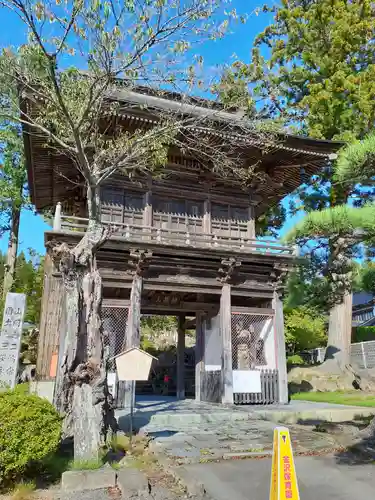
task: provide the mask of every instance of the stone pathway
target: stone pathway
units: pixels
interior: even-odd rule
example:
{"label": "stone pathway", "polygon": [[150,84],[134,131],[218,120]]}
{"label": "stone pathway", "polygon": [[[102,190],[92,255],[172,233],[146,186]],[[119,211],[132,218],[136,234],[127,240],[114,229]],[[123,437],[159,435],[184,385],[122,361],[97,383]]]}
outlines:
{"label": "stone pathway", "polygon": [[[289,405],[255,406],[226,406],[207,403],[198,403],[192,400],[177,401],[173,398],[143,398],[138,399],[134,420],[134,427],[140,429],[153,438],[152,448],[160,456],[166,456],[176,464],[207,462],[217,460],[243,457],[257,458],[271,454],[274,428],[282,422],[290,428],[294,452],[299,455],[318,454],[341,448],[343,443],[338,436],[313,431],[314,423],[321,421],[342,421],[351,419],[374,409],[352,407],[340,405],[294,401]],[[121,409],[117,414],[120,426],[126,430],[129,423],[128,413]],[[296,424],[292,422],[303,422],[307,425]]]}
{"label": "stone pathway", "polygon": [[[250,419],[259,419],[288,424],[294,424],[303,421],[326,421],[341,422],[375,415],[375,408],[349,406],[326,403],[318,403],[306,401],[292,401],[287,405],[233,405],[227,406],[204,402],[197,402],[193,400],[178,400],[172,397],[138,396],[133,421],[135,428],[146,428],[150,425],[160,427],[164,426],[197,425],[202,423],[234,421],[246,421]],[[122,429],[126,431],[129,425],[128,410],[116,410],[116,416]]]}
{"label": "stone pathway", "polygon": [[[273,433],[277,424],[267,421],[251,419],[253,420],[216,423],[207,423],[198,425],[180,426],[174,429],[170,427],[166,430],[150,425],[146,429],[149,435],[153,437],[152,448],[156,454],[166,456],[176,464],[193,463],[203,463],[214,460],[238,458],[257,458],[270,455],[272,451]],[[313,432],[311,428],[295,425],[289,427],[291,434],[294,454],[320,454],[335,449],[340,446],[334,437],[324,433]]]}

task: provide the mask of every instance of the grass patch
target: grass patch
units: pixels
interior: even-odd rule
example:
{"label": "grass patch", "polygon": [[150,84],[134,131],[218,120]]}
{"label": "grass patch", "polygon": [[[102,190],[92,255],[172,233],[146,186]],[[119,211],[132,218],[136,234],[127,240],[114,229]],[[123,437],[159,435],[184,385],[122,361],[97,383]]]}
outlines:
{"label": "grass patch", "polygon": [[147,453],[142,455],[136,456],[132,456],[127,464],[128,468],[129,467],[135,468],[147,473],[150,470],[154,469],[157,464],[157,460],[155,456],[151,454]]}
{"label": "grass patch", "polygon": [[103,465],[103,461],[99,459],[94,459],[90,460],[75,460],[70,463],[69,468],[71,470],[96,470],[102,467]]}
{"label": "grass patch", "polygon": [[11,495],[11,499],[14,500],[29,500],[33,495],[36,488],[35,482],[22,482],[15,487]]}
{"label": "grass patch", "polygon": [[149,438],[142,435],[136,435],[132,436],[132,440],[130,443],[130,436],[126,434],[119,433],[114,436],[111,442],[111,448],[115,451],[121,451],[133,455],[140,455],[144,453],[148,446]]}
{"label": "grass patch", "polygon": [[349,392],[338,392],[308,392],[292,394],[291,397],[292,400],[302,400],[316,402],[323,402],[327,403],[347,405],[352,406],[375,407],[375,395],[371,395],[357,391]]}

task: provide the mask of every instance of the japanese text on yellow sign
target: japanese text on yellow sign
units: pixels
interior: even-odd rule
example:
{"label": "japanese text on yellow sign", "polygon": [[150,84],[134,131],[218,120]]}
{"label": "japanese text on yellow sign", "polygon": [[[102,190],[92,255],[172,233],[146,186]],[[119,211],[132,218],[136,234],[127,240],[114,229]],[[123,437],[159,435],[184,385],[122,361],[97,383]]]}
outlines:
{"label": "japanese text on yellow sign", "polygon": [[274,430],[273,452],[270,491],[270,500],[299,500],[299,494],[295,467],[294,463],[289,431],[287,428],[279,427]]}

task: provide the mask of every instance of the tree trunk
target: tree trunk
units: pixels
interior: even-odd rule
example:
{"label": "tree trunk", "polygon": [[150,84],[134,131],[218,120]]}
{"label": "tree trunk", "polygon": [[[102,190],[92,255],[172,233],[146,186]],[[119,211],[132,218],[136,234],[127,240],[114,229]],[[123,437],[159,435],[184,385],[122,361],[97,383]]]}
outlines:
{"label": "tree trunk", "polygon": [[350,363],[350,352],[352,321],[352,294],[348,292],[344,294],[342,302],[333,306],[330,312],[328,338],[327,348],[325,356],[325,360],[322,366],[325,370],[335,372],[344,370]]}
{"label": "tree trunk", "polygon": [[65,437],[74,435],[74,455],[76,459],[90,459],[98,457],[99,448],[105,444],[109,430],[116,431],[117,425],[114,415],[112,397],[108,391],[105,352],[105,342],[101,326],[102,280],[96,265],[95,252],[107,237],[107,232],[96,215],[100,212],[99,189],[88,188],[88,203],[90,218],[89,226],[83,238],[73,250],[63,244],[53,249],[60,262],[60,267],[66,291],[66,325],[64,342],[60,346],[59,364],[56,382],[54,399],[56,407],[64,416],[63,433]]}
{"label": "tree trunk", "polygon": [[3,296],[4,300],[9,291],[11,291],[13,285],[15,273],[15,269],[17,254],[19,234],[19,226],[20,222],[21,208],[13,206],[12,213],[11,229],[9,239],[7,255],[7,261],[5,266],[5,270],[3,288]]}

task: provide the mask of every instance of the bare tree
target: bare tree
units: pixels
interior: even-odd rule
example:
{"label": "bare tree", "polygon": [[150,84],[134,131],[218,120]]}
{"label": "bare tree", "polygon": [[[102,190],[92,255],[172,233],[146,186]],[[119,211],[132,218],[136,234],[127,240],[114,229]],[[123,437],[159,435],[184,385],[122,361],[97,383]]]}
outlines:
{"label": "bare tree", "polygon": [[[71,0],[0,0],[0,5],[11,10],[21,19],[29,36],[29,42],[20,48],[4,50],[0,60],[0,118],[22,124],[25,131],[44,140],[49,147],[69,157],[83,180],[86,190],[88,227],[80,242],[73,248],[63,245],[56,246],[51,250],[59,263],[66,290],[66,335],[61,371],[57,385],[57,406],[65,416],[64,435],[74,435],[74,426],[80,425],[85,437],[80,444],[80,456],[91,457],[105,441],[108,431],[116,427],[107,386],[101,318],[102,282],[95,261],[95,253],[110,235],[110,229],[101,222],[100,185],[117,171],[130,176],[135,172],[152,172],[166,164],[170,147],[189,149],[195,155],[227,175],[231,172],[245,177],[246,182],[253,182],[256,164],[245,173],[240,169],[247,143],[254,139],[254,127],[228,117],[226,113],[207,106],[205,112],[195,103],[181,101],[177,108],[157,112],[152,127],[128,132],[119,127],[110,130],[105,117],[116,114],[119,108],[118,93],[140,84],[189,90],[195,84],[202,60],[191,52],[198,43],[223,36],[230,19],[238,17],[234,10],[225,17],[223,6],[228,3],[217,0]],[[82,331],[86,331],[84,347],[79,341]],[[219,12],[220,24],[214,23]]]}

